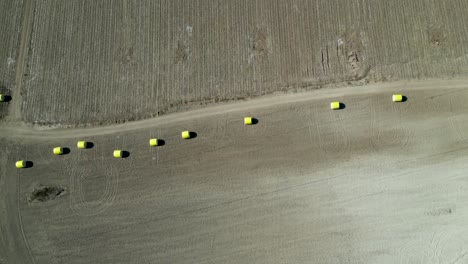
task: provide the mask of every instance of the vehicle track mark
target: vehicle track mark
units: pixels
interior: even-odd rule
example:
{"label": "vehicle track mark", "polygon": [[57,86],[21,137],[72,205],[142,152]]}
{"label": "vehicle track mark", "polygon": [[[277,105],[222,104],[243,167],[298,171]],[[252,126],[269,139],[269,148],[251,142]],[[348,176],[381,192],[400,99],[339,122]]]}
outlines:
{"label": "vehicle track mark", "polygon": [[210,143],[206,144],[211,148],[230,147],[233,143],[233,138],[227,133],[229,130],[231,125],[235,122],[222,117],[220,120],[214,121],[214,126],[204,126],[201,130],[199,136],[209,139]]}
{"label": "vehicle track mark", "polygon": [[[153,168],[158,166],[160,157],[161,146],[157,146],[155,147],[149,147],[150,159],[151,157],[150,163]],[[159,140],[164,140],[160,138],[161,133],[161,129],[156,129],[156,133],[150,132],[149,133],[149,137],[147,138],[156,138]]]}
{"label": "vehicle track mark", "polygon": [[467,137],[465,130],[467,129],[463,129],[462,124],[467,123],[460,120],[456,120],[459,118],[458,115],[464,113],[463,111],[459,111],[457,106],[462,105],[464,105],[462,103],[457,101],[459,97],[451,97],[449,102],[450,106],[450,112],[452,113],[448,118],[449,123],[451,128],[455,131],[459,139],[459,140],[463,142],[463,144],[468,145],[468,135]]}
{"label": "vehicle track mark", "polygon": [[463,259],[465,264],[468,260],[468,247],[466,246],[468,243],[468,229],[465,227],[460,229],[459,227],[449,229],[447,226],[436,231],[433,236],[430,243],[433,248],[435,248],[435,251],[438,258],[438,263],[444,263],[453,264],[460,263]]}
{"label": "vehicle track mark", "polygon": [[[199,208],[161,217],[156,217],[142,221],[130,224],[126,226],[116,228],[76,238],[54,242],[53,244],[57,244],[69,242],[98,236],[130,228],[151,222],[156,222],[165,220],[202,211],[208,210],[235,203],[266,196],[272,194],[284,192],[306,187],[314,184],[326,182],[335,179],[348,176],[347,172],[331,177],[316,179],[306,182],[290,186],[283,187],[278,189],[267,192],[251,195],[228,201]],[[357,172],[363,173],[377,169],[391,168],[397,165],[412,163],[417,160],[431,158],[449,153],[460,151],[466,151],[468,147],[462,147],[451,151],[438,153],[431,155],[420,157],[410,160],[400,161],[393,163],[374,167],[374,166],[358,170]]]}
{"label": "vehicle track mark", "polygon": [[[106,161],[104,153],[97,150],[92,150],[94,151],[78,152],[77,157],[63,163],[63,172],[69,177],[70,201],[70,209],[76,214],[80,216],[89,216],[96,215],[104,211],[113,204],[117,193],[119,173],[115,167],[111,162]],[[88,175],[96,175],[96,173],[101,173],[104,177],[104,187],[99,198],[92,201],[87,201],[84,189]],[[83,161],[87,163],[86,167],[81,165]]]}
{"label": "vehicle track mark", "polygon": [[[329,157],[333,157],[338,158],[342,156],[349,151],[350,142],[345,130],[345,127],[341,113],[337,112],[332,112],[331,109],[327,115],[329,115],[328,122],[322,123],[315,123],[315,125],[312,124],[312,120],[309,118],[308,122],[309,126],[309,135],[319,151]],[[331,132],[325,135],[322,131],[326,129]],[[327,140],[329,134],[332,134],[332,140]],[[315,126],[316,133],[313,133],[311,127]],[[330,141],[330,143],[325,143],[326,141]],[[315,116],[319,115],[317,112]],[[315,120],[319,120],[316,117]]]}
{"label": "vehicle track mark", "polygon": [[[408,146],[410,139],[410,132],[408,127],[402,122],[401,117],[401,109],[399,105],[393,104],[391,108],[391,114],[385,115],[384,105],[376,103],[371,103],[370,133],[370,137],[372,145],[377,149],[381,148],[383,146],[389,146],[396,145],[402,147]],[[383,117],[387,117],[391,117],[386,120],[386,124],[389,121],[393,123],[394,129],[385,129],[378,123],[382,121]]]}
{"label": "vehicle track mark", "polygon": [[21,177],[19,170],[18,171],[16,176],[17,180],[17,186],[16,190],[17,194],[17,208],[19,225],[22,237],[22,241],[23,240],[25,245],[28,252],[28,254],[33,264],[37,263],[36,262],[31,250],[31,247],[28,239],[25,233],[21,213],[20,200],[21,202],[21,185],[20,181]]}
{"label": "vehicle track mark", "polygon": [[426,241],[422,240],[410,241],[403,244],[400,249],[399,254],[400,264],[433,264],[440,263],[438,257],[436,253],[436,249]]}

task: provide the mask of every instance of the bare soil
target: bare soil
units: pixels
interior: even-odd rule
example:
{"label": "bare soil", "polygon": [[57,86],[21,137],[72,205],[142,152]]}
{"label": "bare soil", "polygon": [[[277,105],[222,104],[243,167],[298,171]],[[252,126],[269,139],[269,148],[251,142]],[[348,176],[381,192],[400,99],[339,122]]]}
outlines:
{"label": "bare soil", "polygon": [[[0,93],[11,94],[12,100],[0,106],[0,263],[42,264],[77,263],[285,263],[467,263],[468,241],[468,183],[466,179],[468,147],[468,60],[467,1],[396,0],[392,1],[358,0],[289,0],[285,1],[255,0],[214,1],[152,0],[53,1],[19,0],[0,2]],[[58,145],[70,150],[67,155],[53,156],[52,149]],[[402,103],[392,103],[391,94],[402,93],[408,99]],[[118,148],[129,153],[124,159],[112,158],[112,152]],[[76,149],[78,139],[92,142],[93,148]],[[243,126],[243,116],[253,116],[258,122],[251,126]],[[13,164],[20,159],[28,161],[29,168],[18,170]],[[197,137],[182,141],[180,131],[188,130]],[[150,148],[147,140],[157,137],[164,145]],[[343,109],[331,112],[329,102],[340,101]]]}
{"label": "bare soil", "polygon": [[90,126],[122,123],[205,106],[214,102],[251,98],[280,91],[288,91],[298,88],[311,90],[333,82],[358,86],[363,83],[466,75],[468,71],[466,16],[468,3],[462,0],[446,1],[407,0],[393,1],[354,0],[350,1],[332,0],[311,1],[303,0],[275,1],[266,0],[206,1],[165,0],[161,1],[63,1],[33,1],[32,10],[29,14],[32,22],[27,48],[22,84],[21,111],[23,120],[30,124],[52,126]]}
{"label": "bare soil", "polygon": [[[12,96],[15,85],[15,76],[17,64],[17,58],[18,46],[20,35],[23,10],[22,9],[24,1],[22,0],[16,1],[2,1],[0,5],[0,32],[1,36],[0,47],[0,94]],[[4,103],[0,102],[0,120],[4,119],[8,114],[9,107],[10,103]],[[21,98],[17,99],[21,102]]]}
{"label": "bare soil", "polygon": [[28,198],[29,202],[46,202],[52,200],[53,200],[64,194],[65,190],[66,189],[61,186],[57,186],[53,185],[51,186],[47,186],[39,185],[33,190]]}
{"label": "bare soil", "polygon": [[[466,262],[465,250],[468,240],[466,162],[464,157],[468,154],[468,108],[465,103],[468,98],[467,79],[388,83],[267,97],[256,100],[213,107],[115,126],[80,129],[35,130],[28,127],[0,127],[2,138],[0,161],[0,208],[1,256],[8,263],[282,263],[286,260],[293,263],[437,263]],[[29,203],[27,198],[38,184],[46,186],[64,186],[68,194],[46,202]],[[19,158],[35,162],[32,168],[17,171],[13,163]],[[77,139],[94,142],[94,148],[83,150],[74,149]],[[69,155],[55,156],[51,152],[54,146],[71,147]],[[114,149],[128,150],[131,155],[124,160],[111,157]],[[409,100],[398,104],[391,102],[391,95],[397,92],[404,94]],[[329,101],[342,101],[347,108],[337,111],[329,110]],[[182,140],[179,132],[187,129],[198,134],[193,140]],[[165,146],[150,148],[148,138],[163,138]],[[257,118],[258,124],[244,127],[242,118],[247,115]]]}

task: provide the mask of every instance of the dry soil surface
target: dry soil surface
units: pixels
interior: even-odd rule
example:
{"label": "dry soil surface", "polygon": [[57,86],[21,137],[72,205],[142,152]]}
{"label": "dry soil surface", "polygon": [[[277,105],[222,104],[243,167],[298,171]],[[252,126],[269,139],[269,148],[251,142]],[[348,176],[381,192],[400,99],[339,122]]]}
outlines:
{"label": "dry soil surface", "polygon": [[[466,263],[468,259],[468,206],[467,158],[468,154],[468,79],[389,83],[382,85],[319,90],[314,92],[271,97],[164,116],[160,118],[101,128],[41,131],[15,125],[1,126],[0,169],[0,263],[322,263]],[[14,168],[14,162],[19,158],[33,161],[33,167],[21,170]],[[95,143],[92,149],[79,150],[74,146],[79,138]],[[54,146],[70,147],[71,153],[61,156],[51,155]],[[125,159],[112,159],[113,149],[127,150],[131,155]],[[403,103],[393,103],[390,96],[396,92],[402,92],[409,99]],[[180,140],[180,132],[186,129],[196,132],[198,137],[188,140]],[[343,110],[331,111],[328,104],[333,100],[339,100],[347,106]],[[151,148],[147,144],[150,137],[163,138],[165,145]],[[243,118],[246,114],[258,118],[258,124],[244,127]],[[39,193],[48,199],[30,199]]]}
{"label": "dry soil surface", "polygon": [[[8,95],[11,96],[14,92],[18,80],[15,75],[17,71],[18,62],[18,44],[20,40],[20,34],[22,22],[23,7],[25,6],[25,1],[21,0],[10,1],[4,0],[6,1],[0,1],[0,32],[1,36],[0,47],[0,94]],[[4,118],[8,113],[10,103],[0,103],[0,120]],[[24,71],[20,70],[20,75],[22,75]],[[18,104],[22,104],[20,98]]]}
{"label": "dry soil surface", "polygon": [[99,0],[66,1],[46,0],[25,0],[18,12],[10,11],[22,20],[16,20],[1,33],[7,34],[21,22],[21,39],[7,48],[19,48],[18,56],[7,57],[0,52],[0,72],[9,65],[7,58],[13,58],[17,69],[15,97],[19,107],[11,110],[17,118],[20,112],[24,121],[38,125],[87,126],[112,124],[157,116],[186,109],[198,108],[213,102],[246,98],[295,89],[314,89],[328,83],[392,81],[404,79],[464,75],[468,74],[468,33],[466,29],[468,4],[467,0],[394,0],[390,1],[378,0],[212,0],[159,0]]}

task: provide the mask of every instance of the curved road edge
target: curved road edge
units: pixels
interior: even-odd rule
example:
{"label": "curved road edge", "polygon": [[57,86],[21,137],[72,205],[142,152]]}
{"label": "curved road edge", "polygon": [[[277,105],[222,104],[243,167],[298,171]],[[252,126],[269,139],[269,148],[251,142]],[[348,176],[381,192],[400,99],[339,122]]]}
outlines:
{"label": "curved road edge", "polygon": [[[330,88],[294,94],[288,94],[272,95],[243,102],[236,102],[213,106],[186,112],[181,112],[154,118],[126,123],[112,126],[89,128],[57,129],[43,130],[31,127],[24,124],[3,124],[0,127],[0,133],[5,135],[9,138],[34,139],[69,138],[94,136],[118,133],[160,126],[199,118],[215,116],[230,113],[241,113],[274,106],[302,102],[313,101],[321,99],[332,98],[337,96],[374,94],[383,93],[388,93],[425,90],[444,89],[453,89],[468,88],[468,78],[458,78],[449,80],[437,79],[414,81],[403,81],[387,83],[381,83],[369,85],[338,88]],[[326,110],[328,106],[324,106]]]}

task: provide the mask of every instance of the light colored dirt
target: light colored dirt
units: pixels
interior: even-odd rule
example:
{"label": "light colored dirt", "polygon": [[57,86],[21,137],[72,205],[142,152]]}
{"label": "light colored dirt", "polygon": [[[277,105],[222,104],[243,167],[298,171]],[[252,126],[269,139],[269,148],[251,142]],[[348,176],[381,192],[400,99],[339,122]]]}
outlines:
{"label": "light colored dirt", "polygon": [[47,129],[31,127],[17,123],[16,126],[0,126],[0,132],[11,138],[20,138],[24,140],[30,139],[48,139],[59,138],[82,137],[120,133],[137,129],[152,128],[163,125],[167,125],[179,122],[186,122],[198,118],[208,118],[223,114],[248,112],[254,109],[259,109],[266,108],[278,105],[284,105],[324,98],[344,96],[342,94],[357,95],[355,96],[386,92],[399,91],[438,90],[440,89],[447,90],[464,88],[468,82],[467,78],[460,78],[456,79],[434,79],[418,81],[405,81],[386,83],[331,89],[330,88],[303,93],[295,93],[265,96],[259,99],[231,103],[185,112],[170,114],[161,117],[111,126],[88,128],[62,129]]}
{"label": "light colored dirt", "polygon": [[[467,79],[392,83],[350,88],[318,90],[314,92],[266,98],[170,115],[155,119],[108,127],[85,129],[38,131],[28,128],[1,128],[3,135],[0,160],[1,218],[2,237],[11,250],[1,255],[6,263],[19,259],[24,263],[165,263],[461,263],[467,262],[468,243],[466,160],[468,153],[468,105],[468,84]],[[40,203],[27,203],[31,191],[40,184],[64,186],[68,194],[51,201]],[[34,161],[34,168],[18,171],[13,166],[18,157]],[[77,139],[82,138],[95,142],[94,149],[80,150],[74,148]],[[69,155],[53,156],[50,149],[59,145],[73,148]],[[117,160],[111,157],[112,149],[129,150],[130,158]],[[154,135],[166,140],[165,146],[150,148],[146,143]],[[408,97],[408,101],[400,104],[391,103],[391,94],[400,91]],[[185,128],[198,133],[197,139],[182,141],[179,134]],[[329,111],[329,102],[336,99],[347,105],[343,111]],[[251,115],[260,119],[256,126],[243,126],[243,115]]]}

